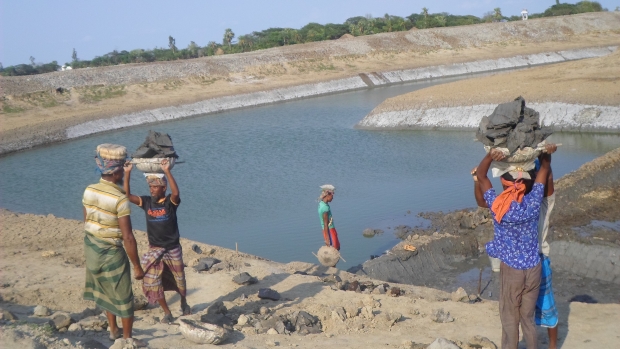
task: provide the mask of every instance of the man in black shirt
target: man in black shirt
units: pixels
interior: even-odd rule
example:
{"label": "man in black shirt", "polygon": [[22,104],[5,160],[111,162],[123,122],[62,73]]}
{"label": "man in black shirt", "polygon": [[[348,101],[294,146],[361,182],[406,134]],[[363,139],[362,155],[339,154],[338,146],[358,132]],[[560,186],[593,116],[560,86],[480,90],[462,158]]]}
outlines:
{"label": "man in black shirt", "polygon": [[[141,263],[145,273],[143,284],[143,290],[150,303],[159,303],[165,314],[161,321],[163,323],[170,323],[174,320],[165,299],[164,291],[177,291],[181,297],[181,310],[183,315],[191,315],[191,310],[186,300],[186,287],[182,251],[179,241],[179,233],[176,212],[181,200],[178,186],[170,170],[169,160],[164,159],[161,163],[163,174],[146,174],[151,196],[140,196],[132,195],[130,191],[130,176],[133,165],[129,164],[125,167],[124,189],[130,202],[141,207],[145,211],[148,239],[150,247],[148,252],[142,256]],[[167,182],[170,182],[171,194],[166,196]]]}

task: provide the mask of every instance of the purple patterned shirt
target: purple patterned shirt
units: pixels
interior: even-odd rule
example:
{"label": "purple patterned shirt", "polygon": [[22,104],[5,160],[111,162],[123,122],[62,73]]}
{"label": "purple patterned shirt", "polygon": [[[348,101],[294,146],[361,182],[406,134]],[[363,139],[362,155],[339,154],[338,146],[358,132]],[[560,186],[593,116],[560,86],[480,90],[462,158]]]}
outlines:
{"label": "purple patterned shirt", "polygon": [[[522,270],[533,268],[540,263],[538,240],[538,223],[541,204],[544,193],[544,185],[540,183],[534,183],[531,192],[525,195],[521,203],[512,202],[509,210],[503,217],[499,224],[495,219],[495,215],[492,211],[495,232],[494,239],[486,244],[486,250],[488,255],[499,259],[512,268]],[[488,206],[491,207],[497,196],[494,189],[492,188],[484,193],[484,198]]]}

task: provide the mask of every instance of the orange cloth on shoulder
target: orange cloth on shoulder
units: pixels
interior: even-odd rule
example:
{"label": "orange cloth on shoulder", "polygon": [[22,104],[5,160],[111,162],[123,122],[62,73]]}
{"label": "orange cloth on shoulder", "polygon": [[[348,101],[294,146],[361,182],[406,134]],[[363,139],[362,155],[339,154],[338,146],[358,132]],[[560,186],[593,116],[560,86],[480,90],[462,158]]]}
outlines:
{"label": "orange cloth on shoulder", "polygon": [[495,214],[495,218],[498,223],[500,223],[503,217],[509,210],[512,202],[515,201],[521,203],[525,194],[526,186],[520,178],[513,182],[501,178],[502,185],[508,186],[508,188],[498,195],[492,205],[491,209]]}

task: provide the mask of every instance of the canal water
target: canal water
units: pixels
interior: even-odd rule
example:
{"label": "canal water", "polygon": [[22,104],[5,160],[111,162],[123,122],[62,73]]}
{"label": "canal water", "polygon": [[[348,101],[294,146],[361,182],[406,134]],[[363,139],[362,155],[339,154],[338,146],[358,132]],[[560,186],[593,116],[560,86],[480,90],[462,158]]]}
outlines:
{"label": "canal water", "polygon": [[[354,129],[354,125],[386,98],[455,79],[442,79],[338,94],[222,113],[116,131],[0,157],[0,206],[18,212],[48,214],[75,219],[82,219],[81,197],[85,186],[98,180],[93,158],[96,145],[102,143],[124,144],[130,152],[136,149],[151,129],[170,134],[183,163],[173,169],[181,190],[182,203],[177,213],[182,237],[230,248],[238,242],[239,250],[281,262],[298,261],[317,262],[313,254],[323,243],[317,208],[320,185],[328,183],[336,186],[337,190],[331,206],[346,262],[338,265],[344,270],[394,246],[396,239],[392,231],[395,226],[403,224],[412,226],[424,224],[417,216],[418,212],[461,209],[475,206],[470,171],[484,155],[481,143],[474,142],[474,132],[440,131],[375,131]],[[550,140],[564,144],[554,156],[552,164],[556,178],[620,145],[618,135],[557,133]],[[141,173],[135,169],[131,182],[135,194],[148,195],[148,189]],[[132,216],[134,228],[145,230],[144,213],[134,205]],[[384,234],[369,239],[362,236],[364,228],[379,228],[385,230]]]}

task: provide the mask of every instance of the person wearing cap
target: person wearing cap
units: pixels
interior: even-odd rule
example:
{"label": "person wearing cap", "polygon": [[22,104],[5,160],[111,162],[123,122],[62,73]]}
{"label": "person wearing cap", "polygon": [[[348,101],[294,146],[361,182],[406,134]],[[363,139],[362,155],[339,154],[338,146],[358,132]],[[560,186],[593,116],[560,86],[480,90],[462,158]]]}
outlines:
{"label": "person wearing cap", "polygon": [[340,241],[339,243],[337,232],[334,225],[330,206],[329,204],[333,199],[335,188],[333,185],[326,184],[326,185],[321,186],[321,193],[319,200],[318,212],[321,223],[324,239],[326,246],[331,246],[340,251]]}
{"label": "person wearing cap", "polygon": [[[138,196],[131,194],[130,185],[131,171],[133,167],[132,163],[127,163],[125,173],[124,187],[130,202],[142,208],[145,212],[149,250],[143,256],[141,262],[146,273],[143,283],[143,292],[151,304],[159,303],[164,312],[164,316],[161,320],[162,323],[171,324],[174,320],[165,298],[164,291],[176,291],[181,296],[181,309],[182,315],[191,315],[191,309],[186,300],[186,283],[182,250],[176,212],[181,201],[179,188],[174,177],[171,172],[169,160],[163,159],[160,164],[164,174],[155,173],[145,174],[151,196]],[[166,195],[168,181],[170,185],[171,194]]]}
{"label": "person wearing cap", "polygon": [[[144,342],[131,338],[134,319],[133,296],[130,272],[130,260],[133,265],[134,279],[141,280],[144,276],[144,272],[139,262],[136,241],[132,231],[129,202],[124,190],[118,185],[122,185],[126,152],[126,148],[116,145],[104,144],[97,147],[96,166],[102,177],[98,183],[89,185],[84,191],[82,203],[85,226],[85,254],[86,274],[84,299],[94,301],[98,307],[105,310],[109,325],[110,341],[120,339],[121,331],[118,327],[116,318],[121,317],[123,340],[131,342],[134,346],[141,347],[145,346]],[[109,149],[115,149],[115,156],[110,156]]]}
{"label": "person wearing cap", "polygon": [[476,200],[481,206],[482,202],[491,209],[494,225],[494,239],[485,245],[488,256],[500,259],[500,292],[499,301],[502,326],[502,349],[517,349],[519,340],[519,324],[523,330],[523,335],[528,349],[537,348],[537,338],[534,317],[541,281],[541,262],[538,243],[538,224],[543,197],[550,170],[551,154],[558,148],[550,143],[541,157],[541,167],[533,179],[534,171],[528,172],[507,173],[500,177],[504,191],[497,196],[487,175],[493,161],[502,161],[505,155],[496,150],[491,150],[482,160],[476,170],[477,184],[475,192]]}

